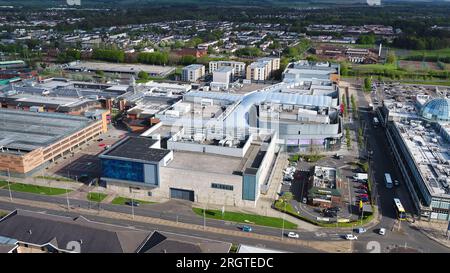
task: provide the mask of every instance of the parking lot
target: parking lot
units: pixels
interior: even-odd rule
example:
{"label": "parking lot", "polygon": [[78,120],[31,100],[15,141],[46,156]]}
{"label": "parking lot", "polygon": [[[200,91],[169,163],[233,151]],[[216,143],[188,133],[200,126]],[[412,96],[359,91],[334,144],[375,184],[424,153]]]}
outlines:
{"label": "parking lot", "polygon": [[[344,156],[340,159],[329,155],[313,163],[302,161],[290,164],[295,170],[291,181],[282,181],[281,194],[288,192],[292,192],[293,196],[291,203],[292,207],[302,215],[315,220],[319,219],[334,222],[338,219],[342,219],[357,220],[360,216],[359,201],[362,197],[365,202],[367,199],[367,187],[365,182],[361,181],[357,182],[353,177],[359,172],[363,172],[354,163],[356,159],[352,156]],[[337,170],[337,175],[336,184],[342,195],[340,204],[334,209],[334,213],[329,211],[324,213],[323,209],[312,205],[306,200],[308,192],[308,182],[311,178],[313,166],[320,166],[334,168]],[[285,170],[285,174],[289,172],[289,167]]]}
{"label": "parking lot", "polygon": [[82,145],[74,150],[74,151],[60,158],[53,162],[46,168],[45,173],[46,176],[54,176],[52,175],[67,177],[84,183],[88,183],[92,181],[92,179],[97,178],[101,176],[101,164],[98,158],[99,154],[122,138],[130,134],[129,132],[110,127],[109,131],[103,134],[91,141]]}

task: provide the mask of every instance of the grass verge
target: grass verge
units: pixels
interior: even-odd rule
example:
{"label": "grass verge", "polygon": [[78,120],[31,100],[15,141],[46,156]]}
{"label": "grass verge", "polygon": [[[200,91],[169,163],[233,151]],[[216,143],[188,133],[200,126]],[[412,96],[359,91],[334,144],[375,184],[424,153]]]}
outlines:
{"label": "grass verge", "polygon": [[[264,226],[279,228],[283,228],[283,219],[274,217],[270,217],[252,214],[239,213],[235,212],[225,212],[223,216],[221,211],[217,210],[206,210],[205,213],[206,217],[209,218],[222,220],[241,223],[246,223]],[[288,221],[284,221],[284,228],[289,229],[296,229],[297,225],[293,223]],[[204,209],[200,208],[193,208],[193,211],[198,215],[203,217]]]}
{"label": "grass verge", "polygon": [[90,192],[89,194],[88,192],[87,199],[90,201],[96,202],[100,202],[107,197],[107,194],[100,193],[94,192]]}
{"label": "grass verge", "polygon": [[35,185],[18,183],[12,183],[11,182],[10,187],[12,191],[23,192],[38,194],[45,195],[59,195],[64,194],[67,192],[71,192],[71,190],[67,190],[65,189],[48,187]]}

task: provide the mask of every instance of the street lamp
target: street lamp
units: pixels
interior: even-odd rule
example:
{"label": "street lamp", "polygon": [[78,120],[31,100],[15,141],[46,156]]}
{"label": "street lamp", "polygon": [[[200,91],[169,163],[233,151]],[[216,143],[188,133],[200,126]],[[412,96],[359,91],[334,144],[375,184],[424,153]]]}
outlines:
{"label": "street lamp", "polygon": [[283,216],[282,227],[281,240],[283,240],[284,234],[285,219],[286,209],[287,203],[285,200],[284,205],[284,211]]}
{"label": "street lamp", "polygon": [[9,168],[7,169],[8,175],[8,179],[7,183],[8,181],[8,186],[10,199],[11,203],[13,201],[12,196],[12,194],[10,186],[10,172]]}
{"label": "street lamp", "polygon": [[[68,186],[66,186],[66,195],[67,207],[69,211],[70,209],[69,197],[68,192]],[[68,171],[68,178],[70,178],[70,175]],[[67,183],[69,183],[68,181]]]}

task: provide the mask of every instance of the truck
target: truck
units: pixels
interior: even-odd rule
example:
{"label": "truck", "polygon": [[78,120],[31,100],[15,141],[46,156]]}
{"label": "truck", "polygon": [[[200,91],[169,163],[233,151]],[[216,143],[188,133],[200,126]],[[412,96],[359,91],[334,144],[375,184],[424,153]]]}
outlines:
{"label": "truck", "polygon": [[368,179],[368,174],[366,173],[356,173],[353,177],[354,180],[361,181],[367,181]]}
{"label": "truck", "polygon": [[389,173],[385,173],[385,184],[386,188],[390,189],[394,186],[393,185],[392,179]]}

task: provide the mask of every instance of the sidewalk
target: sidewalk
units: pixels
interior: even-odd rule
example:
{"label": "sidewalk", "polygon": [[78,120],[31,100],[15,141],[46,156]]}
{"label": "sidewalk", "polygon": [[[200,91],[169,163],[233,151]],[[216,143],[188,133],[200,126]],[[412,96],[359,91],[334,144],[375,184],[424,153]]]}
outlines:
{"label": "sidewalk", "polygon": [[[415,222],[411,223],[411,227],[416,229],[421,232],[429,238],[437,242],[446,247],[450,248],[450,239],[449,241],[446,233],[447,233],[448,222],[438,223],[439,222],[434,222],[422,221],[416,220]],[[449,234],[450,236],[450,232],[449,230]]]}

